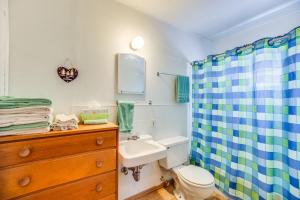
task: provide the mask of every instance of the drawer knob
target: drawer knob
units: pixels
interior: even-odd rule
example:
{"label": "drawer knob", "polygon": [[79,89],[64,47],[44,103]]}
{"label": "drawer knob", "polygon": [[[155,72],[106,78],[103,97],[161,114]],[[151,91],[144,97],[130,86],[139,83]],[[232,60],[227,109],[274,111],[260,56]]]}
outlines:
{"label": "drawer knob", "polygon": [[104,139],[102,137],[98,137],[96,140],[96,144],[98,145],[102,145],[104,143]]}
{"label": "drawer knob", "polygon": [[103,166],[103,162],[101,161],[96,161],[96,164],[97,168],[101,168]]}
{"label": "drawer knob", "polygon": [[25,177],[19,180],[19,185],[22,187],[24,187],[30,184],[31,180],[31,178],[29,177]]}
{"label": "drawer knob", "polygon": [[18,155],[23,158],[28,157],[31,153],[31,152],[30,148],[26,147],[22,148],[19,152]]}
{"label": "drawer knob", "polygon": [[100,184],[99,183],[96,187],[96,191],[99,192],[101,192],[103,189],[102,185]]}

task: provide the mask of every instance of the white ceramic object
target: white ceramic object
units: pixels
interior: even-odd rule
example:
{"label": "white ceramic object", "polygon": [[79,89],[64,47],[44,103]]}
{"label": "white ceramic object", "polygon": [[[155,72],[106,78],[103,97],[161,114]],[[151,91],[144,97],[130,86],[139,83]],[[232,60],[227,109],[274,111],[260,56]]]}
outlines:
{"label": "white ceramic object", "polygon": [[205,199],[210,196],[215,189],[214,182],[214,177],[210,173],[210,172],[200,167],[195,166],[191,165],[182,165],[188,161],[188,148],[189,142],[188,138],[181,136],[175,136],[177,137],[168,138],[157,141],[161,144],[167,148],[167,157],[163,159],[159,160],[159,164],[164,168],[172,171],[172,175],[175,181],[175,188],[174,192],[175,196],[178,200],[201,200]]}
{"label": "white ceramic object", "polygon": [[206,170],[200,167],[198,167],[193,165],[190,165],[186,166],[181,166],[173,169],[175,183],[177,192],[182,193],[185,200],[202,200],[207,198],[211,196],[211,195],[215,190],[215,186],[214,177]]}
{"label": "white ceramic object", "polygon": [[159,164],[166,169],[170,169],[177,166],[181,165],[184,163],[188,160],[188,148],[189,142],[188,138],[181,136],[175,136],[177,137],[173,137],[164,139],[157,141],[159,143],[167,148],[167,157],[163,159],[159,160]]}
{"label": "white ceramic object", "polygon": [[133,167],[150,163],[166,157],[167,155],[167,148],[157,142],[153,141],[151,136],[144,135],[140,138],[142,139],[135,140],[121,141],[119,145],[119,151],[120,161],[124,167]]}

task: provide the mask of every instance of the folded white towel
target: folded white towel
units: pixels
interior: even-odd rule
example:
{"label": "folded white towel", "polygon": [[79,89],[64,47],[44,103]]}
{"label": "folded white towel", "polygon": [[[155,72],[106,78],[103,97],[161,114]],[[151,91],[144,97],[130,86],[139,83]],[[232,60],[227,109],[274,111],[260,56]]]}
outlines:
{"label": "folded white towel", "polygon": [[78,127],[78,125],[71,125],[63,126],[55,124],[52,124],[51,126],[51,130],[56,131],[61,131],[68,130],[77,129]]}
{"label": "folded white towel", "polygon": [[0,136],[11,135],[24,135],[38,133],[46,133],[50,131],[50,129],[48,126],[47,128],[35,129],[26,129],[25,131],[23,130],[12,130],[8,131],[0,132]]}
{"label": "folded white towel", "polygon": [[35,106],[31,107],[24,107],[20,108],[6,109],[0,109],[0,115],[17,114],[42,114],[47,115],[52,113],[52,108],[45,106]]}
{"label": "folded white towel", "polygon": [[6,114],[0,115],[0,121],[8,119],[13,119],[28,118],[47,118],[47,119],[52,115],[48,114],[24,114],[20,113],[22,114]]}
{"label": "folded white towel", "polygon": [[9,115],[1,115],[0,118],[0,127],[5,127],[13,125],[17,125],[34,123],[43,122],[49,122],[49,124],[50,124],[52,120],[52,116],[50,115],[32,114],[13,114]]}
{"label": "folded white towel", "polygon": [[78,124],[79,121],[77,117],[75,117],[77,116],[73,114],[69,115],[61,114],[57,114],[55,117],[55,118],[54,122],[61,123],[72,123],[76,124],[74,123]]}
{"label": "folded white towel", "polygon": [[75,114],[68,115],[62,114],[57,114],[55,117],[55,119],[52,125],[51,124],[51,129],[54,130],[66,130],[77,129],[79,121]]}

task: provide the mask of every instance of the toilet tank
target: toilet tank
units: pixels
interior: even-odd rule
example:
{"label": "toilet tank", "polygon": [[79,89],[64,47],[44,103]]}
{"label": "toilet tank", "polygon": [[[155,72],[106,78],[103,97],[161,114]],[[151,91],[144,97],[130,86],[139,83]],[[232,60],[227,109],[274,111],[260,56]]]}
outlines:
{"label": "toilet tank", "polygon": [[159,143],[167,148],[167,157],[163,159],[159,160],[159,164],[166,169],[170,169],[183,164],[188,160],[188,151],[189,139],[185,137],[181,136],[175,136],[177,137],[173,137],[160,140],[157,142]]}

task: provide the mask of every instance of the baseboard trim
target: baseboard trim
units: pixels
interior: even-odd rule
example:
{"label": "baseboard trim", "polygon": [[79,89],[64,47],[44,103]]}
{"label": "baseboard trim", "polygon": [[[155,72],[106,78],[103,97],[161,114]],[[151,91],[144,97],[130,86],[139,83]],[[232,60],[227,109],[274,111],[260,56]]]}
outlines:
{"label": "baseboard trim", "polygon": [[152,187],[139,193],[134,195],[130,197],[125,199],[126,200],[135,200],[144,196],[152,192],[162,188],[163,188],[165,184],[164,182],[160,184],[160,185]]}

